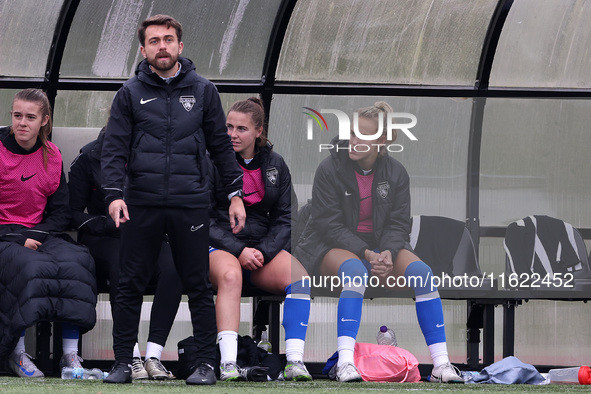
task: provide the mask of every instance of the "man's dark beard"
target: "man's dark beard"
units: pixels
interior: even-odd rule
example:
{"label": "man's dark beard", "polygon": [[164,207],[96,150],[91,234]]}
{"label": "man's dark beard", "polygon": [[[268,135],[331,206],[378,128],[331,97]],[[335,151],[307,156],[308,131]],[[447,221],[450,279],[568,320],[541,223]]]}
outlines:
{"label": "man's dark beard", "polygon": [[169,66],[165,67],[159,66],[158,61],[158,57],[157,57],[152,61],[154,62],[148,61],[148,62],[153,69],[164,72],[168,71],[175,67],[178,62],[178,55],[175,59],[175,57],[171,55],[170,59],[171,61]]}

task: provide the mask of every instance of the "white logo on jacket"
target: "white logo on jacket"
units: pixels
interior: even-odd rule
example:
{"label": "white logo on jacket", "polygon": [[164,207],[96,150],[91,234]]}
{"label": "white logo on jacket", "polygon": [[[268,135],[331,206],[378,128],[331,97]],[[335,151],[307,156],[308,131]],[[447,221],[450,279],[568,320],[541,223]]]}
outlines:
{"label": "white logo on jacket", "polygon": [[194,96],[180,96],[179,101],[187,111],[190,111],[193,107],[196,102],[196,100]]}
{"label": "white logo on jacket", "polygon": [[158,98],[145,99],[145,101],[142,97],[140,100],[140,104],[143,105],[148,103],[157,99]]}
{"label": "white logo on jacket", "polygon": [[278,171],[275,167],[271,167],[266,170],[266,175],[268,179],[272,184],[276,184],[277,179],[278,175]]}

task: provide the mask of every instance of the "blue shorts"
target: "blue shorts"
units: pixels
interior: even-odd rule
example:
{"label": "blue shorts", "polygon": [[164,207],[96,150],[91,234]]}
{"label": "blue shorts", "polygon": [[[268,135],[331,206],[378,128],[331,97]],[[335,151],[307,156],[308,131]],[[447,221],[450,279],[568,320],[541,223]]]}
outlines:
{"label": "blue shorts", "polygon": [[[248,270],[242,269],[243,280],[248,283],[252,285],[252,284],[250,281],[250,271]],[[219,249],[209,246],[209,253],[211,253]]]}

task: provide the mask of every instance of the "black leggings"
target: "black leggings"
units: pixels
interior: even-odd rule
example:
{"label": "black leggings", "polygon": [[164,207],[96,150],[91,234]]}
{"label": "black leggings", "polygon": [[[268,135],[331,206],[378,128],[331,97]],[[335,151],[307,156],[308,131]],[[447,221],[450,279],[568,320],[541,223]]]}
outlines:
{"label": "black leggings", "polygon": [[[167,242],[163,242],[158,259],[156,271],[152,278],[152,283],[156,284],[154,299],[151,311],[148,341],[164,346],[175,318],[182,295],[182,284],[173,262],[170,246]],[[112,307],[116,298],[120,269],[119,257],[120,249],[120,239],[115,237],[103,236],[81,233],[77,240],[88,247],[95,261],[97,281],[100,284],[108,281],[109,287],[110,300]]]}

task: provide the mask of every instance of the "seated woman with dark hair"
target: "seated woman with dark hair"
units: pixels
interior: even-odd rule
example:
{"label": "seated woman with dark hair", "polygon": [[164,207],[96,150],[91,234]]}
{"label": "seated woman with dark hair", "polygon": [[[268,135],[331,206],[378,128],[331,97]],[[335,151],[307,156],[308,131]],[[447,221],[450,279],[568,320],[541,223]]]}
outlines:
{"label": "seated woman with dark hair", "polygon": [[301,278],[308,275],[300,263],[288,251],[291,247],[291,219],[297,203],[292,187],[289,169],[281,156],[272,151],[272,146],[263,134],[265,117],[261,99],[252,97],[234,103],[228,112],[227,119],[228,132],[238,161],[244,173],[243,183],[244,203],[247,215],[244,229],[236,235],[232,233],[228,211],[229,201],[220,185],[216,183],[213,187],[212,210],[210,228],[210,280],[217,290],[216,314],[221,360],[220,370],[221,380],[240,380],[245,377],[237,363],[237,338],[240,319],[240,299],[243,279],[257,287],[274,294],[285,294],[283,325],[285,330],[287,364],[284,371],[284,379],[289,380],[312,380],[303,362],[304,344],[307,329],[310,307],[310,283],[303,283]]}

